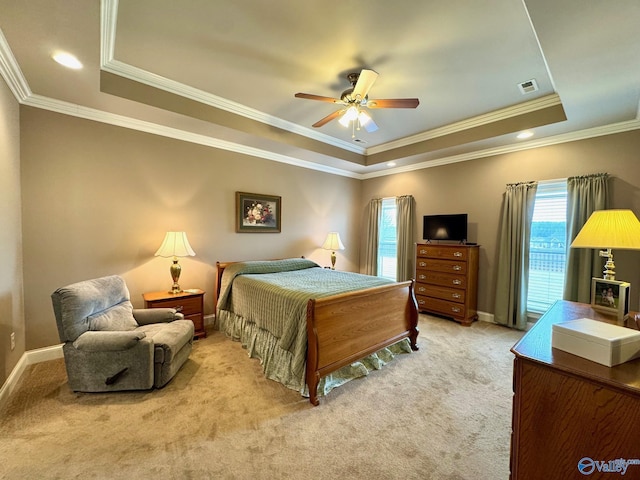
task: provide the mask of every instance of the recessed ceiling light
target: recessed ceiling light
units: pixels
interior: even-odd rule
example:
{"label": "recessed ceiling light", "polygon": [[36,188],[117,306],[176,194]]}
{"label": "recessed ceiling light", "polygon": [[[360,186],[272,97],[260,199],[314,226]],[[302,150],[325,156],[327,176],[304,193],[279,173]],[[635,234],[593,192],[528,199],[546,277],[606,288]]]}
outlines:
{"label": "recessed ceiling light", "polygon": [[532,137],[534,135],[533,132],[529,131],[522,131],[524,132],[520,132],[517,136],[518,139],[524,139]]}
{"label": "recessed ceiling light", "polygon": [[387,162],[386,164],[388,167],[392,167],[396,166],[396,162],[390,161],[391,162]]}
{"label": "recessed ceiling light", "polygon": [[75,69],[81,69],[83,66],[81,62],[73,55],[63,52],[57,52],[53,55],[53,59],[58,63],[68,68]]}

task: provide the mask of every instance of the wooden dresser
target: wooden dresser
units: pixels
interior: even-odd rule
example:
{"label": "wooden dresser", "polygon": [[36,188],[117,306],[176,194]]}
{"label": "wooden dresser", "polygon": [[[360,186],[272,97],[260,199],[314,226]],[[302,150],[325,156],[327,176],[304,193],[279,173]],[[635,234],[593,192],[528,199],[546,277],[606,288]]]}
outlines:
{"label": "wooden dresser", "polygon": [[477,287],[479,252],[479,245],[423,244],[417,244],[416,253],[416,281],[415,292],[419,311],[432,313],[449,317],[468,327],[477,318]]}
{"label": "wooden dresser", "polygon": [[[599,313],[586,304],[564,301],[558,301],[511,350],[515,355],[513,384],[514,388],[511,448],[511,479],[640,478],[640,358],[611,368],[551,347],[552,341],[552,324],[582,318],[590,318],[616,324],[615,319]],[[625,475],[605,470],[622,464],[620,459],[638,461],[628,465]],[[635,322],[631,320],[625,325],[635,329]]]}

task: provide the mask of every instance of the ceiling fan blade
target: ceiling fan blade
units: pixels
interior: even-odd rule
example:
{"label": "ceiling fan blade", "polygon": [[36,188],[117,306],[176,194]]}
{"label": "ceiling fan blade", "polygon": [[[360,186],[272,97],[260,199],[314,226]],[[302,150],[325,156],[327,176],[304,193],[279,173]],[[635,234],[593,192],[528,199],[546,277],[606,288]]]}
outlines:
{"label": "ceiling fan blade", "polygon": [[322,126],[344,113],[344,110],[338,110],[328,115],[312,125],[312,126],[317,128]]}
{"label": "ceiling fan blade", "polygon": [[403,99],[381,99],[369,100],[366,105],[369,108],[416,108],[419,104],[419,99],[415,98],[405,98]]}
{"label": "ceiling fan blade", "polygon": [[373,84],[376,80],[378,76],[378,73],[372,70],[363,69],[361,72],[351,95],[354,98],[360,98],[361,100],[365,98]]}
{"label": "ceiling fan blade", "polygon": [[302,93],[296,93],[295,96],[297,98],[301,98],[321,101],[333,103],[343,104],[344,102],[340,99],[329,97],[316,95],[312,94]]}
{"label": "ceiling fan blade", "polygon": [[362,125],[367,132],[370,133],[374,132],[378,130],[378,126],[377,125],[373,120],[374,119],[370,119],[370,120]]}

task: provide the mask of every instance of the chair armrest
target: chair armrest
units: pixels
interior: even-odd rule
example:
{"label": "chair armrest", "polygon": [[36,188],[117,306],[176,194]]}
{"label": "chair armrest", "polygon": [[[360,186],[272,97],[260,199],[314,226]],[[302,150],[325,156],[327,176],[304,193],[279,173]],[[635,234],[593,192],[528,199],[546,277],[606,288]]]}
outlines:
{"label": "chair armrest", "polygon": [[139,325],[146,325],[156,323],[166,323],[185,318],[183,314],[177,312],[177,310],[172,308],[148,308],[146,309],[134,309],[133,314],[134,318]]}
{"label": "chair armrest", "polygon": [[146,333],[134,330],[132,331],[88,331],[79,336],[73,343],[74,347],[78,350],[90,352],[121,351],[135,347],[140,341],[146,337]]}

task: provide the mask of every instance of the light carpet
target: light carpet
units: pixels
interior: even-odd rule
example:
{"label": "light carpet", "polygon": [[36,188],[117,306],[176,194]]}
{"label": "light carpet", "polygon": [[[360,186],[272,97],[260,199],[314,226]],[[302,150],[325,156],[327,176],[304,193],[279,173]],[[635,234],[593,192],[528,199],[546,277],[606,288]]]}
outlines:
{"label": "light carpet", "polygon": [[0,479],[129,479],[133,478],[210,479],[507,479],[509,475],[513,356],[509,351],[522,333],[479,321],[466,329],[453,321],[420,315],[419,352],[399,356],[381,370],[331,391],[315,408],[299,394],[263,377],[258,360],[248,358],[241,346],[211,329],[207,338],[196,341],[190,358],[173,380],[159,391],[94,394],[74,393],[69,389],[62,359],[29,366],[0,415]]}

